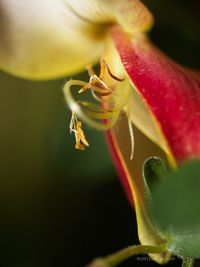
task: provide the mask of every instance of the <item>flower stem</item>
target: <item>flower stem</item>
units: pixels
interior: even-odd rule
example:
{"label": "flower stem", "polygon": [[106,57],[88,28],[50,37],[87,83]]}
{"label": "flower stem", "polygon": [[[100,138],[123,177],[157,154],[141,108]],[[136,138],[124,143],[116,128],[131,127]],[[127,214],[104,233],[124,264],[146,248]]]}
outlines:
{"label": "flower stem", "polygon": [[183,267],[193,267],[194,263],[194,259],[193,258],[185,257],[184,259],[183,257],[182,266]]}
{"label": "flower stem", "polygon": [[145,253],[152,254],[156,254],[161,253],[166,251],[166,245],[151,246],[143,245],[138,245],[136,246],[134,245],[121,250],[115,253],[105,257],[94,260],[88,267],[114,267],[130,257],[131,257],[138,254],[147,254]]}

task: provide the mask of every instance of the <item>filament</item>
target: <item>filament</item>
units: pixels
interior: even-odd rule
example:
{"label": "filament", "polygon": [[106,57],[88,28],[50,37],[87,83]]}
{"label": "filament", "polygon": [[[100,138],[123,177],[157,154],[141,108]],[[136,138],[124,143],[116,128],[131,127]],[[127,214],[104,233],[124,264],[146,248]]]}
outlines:
{"label": "filament", "polygon": [[[100,118],[101,119],[110,120],[105,124],[103,124],[93,119],[99,119],[99,115],[100,115],[99,110],[95,111],[89,111],[88,107],[98,108],[99,107],[95,105],[90,103],[87,103],[87,107],[84,101],[83,104],[81,101],[77,102],[73,97],[71,93],[71,87],[74,86],[82,86],[86,85],[86,83],[82,81],[76,80],[71,80],[65,83],[63,90],[65,99],[65,100],[71,111],[77,115],[77,117],[92,127],[99,130],[106,130],[112,128],[116,123],[118,119],[120,113],[120,109],[110,112],[106,112],[103,114],[103,118]],[[85,109],[82,108],[85,106]],[[89,114],[91,115],[89,117],[88,113]]]}

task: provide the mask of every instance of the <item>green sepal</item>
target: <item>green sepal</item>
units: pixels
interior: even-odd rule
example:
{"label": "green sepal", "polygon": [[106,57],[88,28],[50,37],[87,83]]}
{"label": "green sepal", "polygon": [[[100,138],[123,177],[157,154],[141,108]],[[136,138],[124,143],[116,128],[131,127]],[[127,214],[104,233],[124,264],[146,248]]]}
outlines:
{"label": "green sepal", "polygon": [[150,215],[152,220],[161,233],[168,240],[168,250],[177,255],[185,257],[198,258],[200,257],[200,161],[194,161],[183,165],[176,171],[172,171],[167,174],[163,183],[156,183],[151,192],[151,200],[148,201]]}

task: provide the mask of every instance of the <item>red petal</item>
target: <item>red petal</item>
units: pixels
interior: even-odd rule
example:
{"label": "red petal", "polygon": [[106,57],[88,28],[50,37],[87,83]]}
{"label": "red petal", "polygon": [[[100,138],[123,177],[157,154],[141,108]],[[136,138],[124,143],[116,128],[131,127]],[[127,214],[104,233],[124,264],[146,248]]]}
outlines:
{"label": "red petal", "polygon": [[157,121],[171,149],[173,156],[179,161],[199,157],[200,153],[200,79],[199,75],[194,74],[190,71],[174,62],[151,44],[145,35],[141,34],[136,35],[132,38],[124,32],[118,27],[112,28],[112,36],[124,66],[133,83]]}
{"label": "red petal", "polygon": [[[165,242],[156,230],[155,230],[148,217],[148,214],[146,208],[146,199],[144,190],[144,186],[142,176],[142,166],[145,159],[153,154],[165,158],[164,152],[157,146],[153,143],[143,134],[136,128],[134,128],[134,134],[136,142],[135,147],[134,156],[133,160],[130,160],[130,139],[128,127],[128,122],[126,116],[122,116],[119,120],[116,126],[112,129],[106,132],[106,136],[108,143],[110,149],[119,174],[121,182],[124,187],[126,193],[132,206],[135,205],[136,216],[137,220],[138,228],[138,234],[141,244],[148,245],[157,245]],[[151,255],[152,258],[159,263],[166,263],[170,259],[171,255],[168,253],[161,254]]]}
{"label": "red petal", "polygon": [[117,143],[116,145],[116,141],[112,131],[110,130],[106,132],[105,137],[109,148],[115,165],[117,168],[118,173],[120,178],[121,183],[124,189],[128,199],[131,205],[134,206],[134,202],[132,190],[129,182],[127,177],[127,173],[124,166],[123,161],[123,160],[121,157],[121,155],[118,150],[119,148]]}

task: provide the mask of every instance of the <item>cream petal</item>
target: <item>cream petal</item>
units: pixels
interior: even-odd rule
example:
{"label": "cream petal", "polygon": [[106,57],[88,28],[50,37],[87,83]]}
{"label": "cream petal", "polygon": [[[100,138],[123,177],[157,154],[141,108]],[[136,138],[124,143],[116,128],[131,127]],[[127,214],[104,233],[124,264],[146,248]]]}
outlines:
{"label": "cream petal", "polygon": [[1,69],[18,76],[31,79],[45,79],[54,78],[65,75],[69,75],[82,69],[88,64],[94,62],[99,58],[103,48],[102,35],[103,37],[103,29],[92,24],[78,17],[68,6],[65,1],[59,0],[23,0],[19,1],[11,0],[1,0],[0,5],[0,32],[1,36],[0,49],[0,67]]}
{"label": "cream petal", "polygon": [[126,32],[133,33],[139,31],[139,32],[148,30],[152,26],[154,21],[153,16],[149,10],[138,0],[75,0],[77,1],[71,0],[67,0],[67,2],[71,7],[74,10],[82,17],[83,17],[87,20],[91,21],[95,23],[99,22],[110,23],[117,23],[123,27]]}
{"label": "cream petal", "polygon": [[1,36],[0,49],[0,68],[5,71],[24,78],[33,79],[50,79],[73,74],[84,69],[86,65],[95,63],[100,57],[104,47],[104,38],[107,26],[114,23],[118,23],[128,32],[142,31],[147,29],[152,25],[153,19],[152,15],[140,1],[136,0],[51,0],[23,0],[19,1],[11,0],[0,0],[0,32]]}

